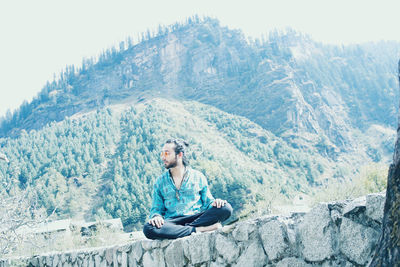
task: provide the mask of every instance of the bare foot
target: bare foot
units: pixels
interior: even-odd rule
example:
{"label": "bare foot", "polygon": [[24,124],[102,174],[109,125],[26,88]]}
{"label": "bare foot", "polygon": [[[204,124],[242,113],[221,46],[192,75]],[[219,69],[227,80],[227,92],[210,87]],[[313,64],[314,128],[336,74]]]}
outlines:
{"label": "bare foot", "polygon": [[222,227],[221,223],[216,223],[208,226],[196,227],[196,232],[207,232],[216,230],[222,228]]}

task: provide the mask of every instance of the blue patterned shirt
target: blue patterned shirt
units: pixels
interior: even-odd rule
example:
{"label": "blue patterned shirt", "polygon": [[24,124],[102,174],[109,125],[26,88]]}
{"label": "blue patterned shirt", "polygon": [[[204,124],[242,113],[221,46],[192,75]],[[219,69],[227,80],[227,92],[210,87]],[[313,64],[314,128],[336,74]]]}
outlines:
{"label": "blue patterned shirt", "polygon": [[150,211],[150,219],[157,215],[161,215],[165,218],[168,218],[185,215],[192,215],[203,211],[212,207],[211,205],[214,199],[210,192],[207,180],[201,172],[188,168],[187,173],[182,182],[181,188],[178,191],[168,170],[160,176],[155,182],[153,192],[153,200],[152,207]]}

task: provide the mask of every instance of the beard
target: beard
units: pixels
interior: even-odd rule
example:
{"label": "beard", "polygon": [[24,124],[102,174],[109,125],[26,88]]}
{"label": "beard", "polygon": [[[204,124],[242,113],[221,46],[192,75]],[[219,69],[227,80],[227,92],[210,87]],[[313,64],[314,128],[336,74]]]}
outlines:
{"label": "beard", "polygon": [[171,162],[167,163],[165,163],[165,168],[168,169],[173,168],[177,166],[177,159],[175,156],[175,160]]}

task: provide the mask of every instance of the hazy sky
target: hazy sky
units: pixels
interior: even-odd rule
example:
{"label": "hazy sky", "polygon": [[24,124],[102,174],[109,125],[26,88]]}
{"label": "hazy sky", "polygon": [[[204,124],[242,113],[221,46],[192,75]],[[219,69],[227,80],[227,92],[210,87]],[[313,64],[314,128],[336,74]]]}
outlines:
{"label": "hazy sky", "polygon": [[158,24],[169,25],[177,21],[181,22],[194,14],[210,16],[219,19],[222,25],[241,30],[248,36],[259,37],[275,28],[284,28],[288,26],[312,36],[315,40],[331,43],[342,43],[344,44],[383,40],[400,40],[399,7],[398,0],[274,0],[245,0],[241,1],[231,0],[146,0],[78,0],[0,0],[0,32],[1,36],[0,47],[0,116],[4,115],[7,109],[14,110],[25,100],[30,101],[36,96],[46,82],[52,80],[54,74],[58,74],[68,65],[80,65],[84,57],[98,56],[103,50],[115,45],[132,35],[135,40],[139,33],[151,29],[157,29]]}

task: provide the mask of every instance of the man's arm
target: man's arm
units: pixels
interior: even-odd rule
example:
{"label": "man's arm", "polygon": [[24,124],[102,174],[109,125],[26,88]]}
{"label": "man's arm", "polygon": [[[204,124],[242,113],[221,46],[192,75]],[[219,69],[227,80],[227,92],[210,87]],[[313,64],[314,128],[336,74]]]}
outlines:
{"label": "man's arm", "polygon": [[157,181],[154,185],[153,190],[153,197],[152,206],[150,212],[150,216],[148,217],[152,218],[158,215],[162,217],[165,212],[165,208],[164,201],[159,188],[158,182]]}
{"label": "man's arm", "polygon": [[163,198],[159,189],[159,188],[157,181],[154,185],[153,192],[153,198],[152,207],[150,211],[150,219],[148,222],[154,226],[158,227],[159,228],[164,224],[164,220],[162,214],[165,214],[165,207]]}
{"label": "man's arm", "polygon": [[206,177],[201,173],[198,174],[201,175],[200,180],[200,185],[201,189],[200,193],[202,202],[203,204],[201,208],[204,210],[211,208],[211,206],[214,202],[215,200],[211,193],[209,189],[208,183]]}

